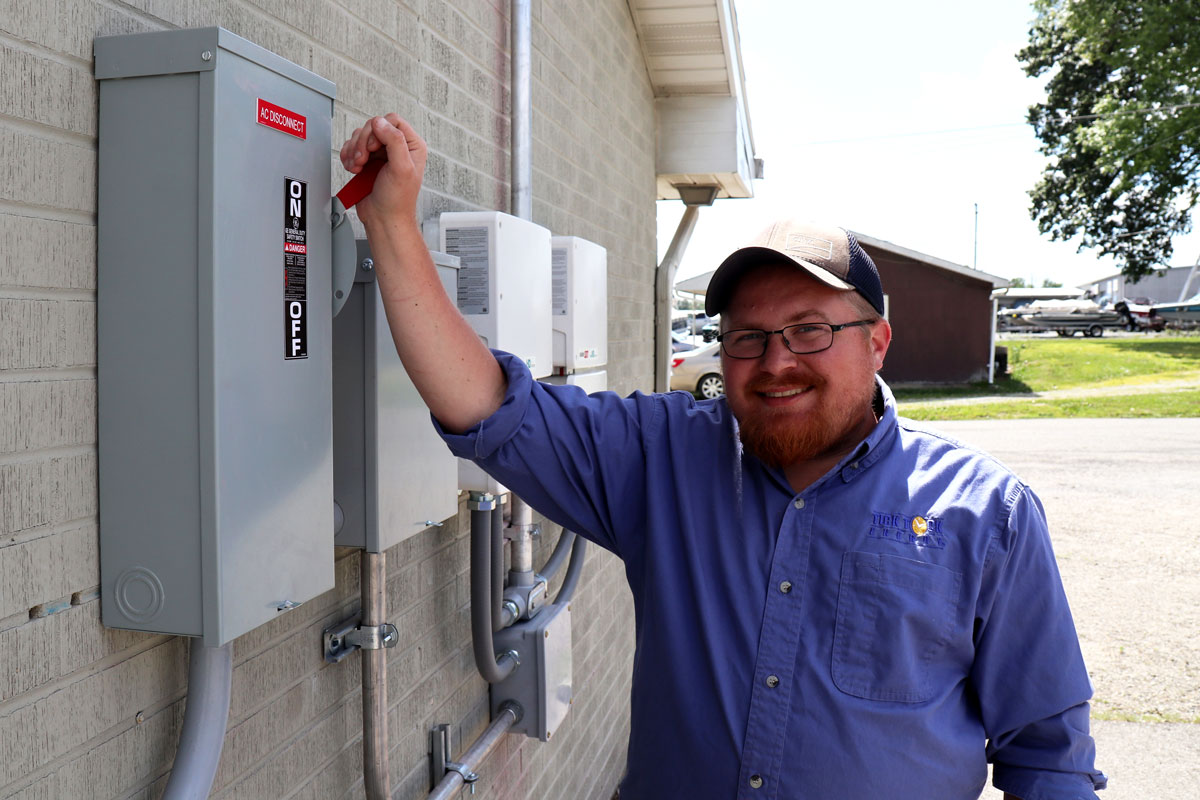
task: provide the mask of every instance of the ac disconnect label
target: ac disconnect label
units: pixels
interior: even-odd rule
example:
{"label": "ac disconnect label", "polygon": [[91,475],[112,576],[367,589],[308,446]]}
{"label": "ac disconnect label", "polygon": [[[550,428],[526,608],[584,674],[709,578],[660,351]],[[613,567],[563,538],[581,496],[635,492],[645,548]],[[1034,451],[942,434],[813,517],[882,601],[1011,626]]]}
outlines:
{"label": "ac disconnect label", "polygon": [[306,291],[307,273],[306,182],[285,177],[284,190],[284,280],[285,360],[307,358],[307,302]]}
{"label": "ac disconnect label", "polygon": [[460,267],[457,274],[457,305],[462,314],[487,314],[490,288],[488,227],[461,227],[446,229],[446,252],[460,257]]}
{"label": "ac disconnect label", "polygon": [[301,139],[306,139],[306,120],[304,116],[259,98],[258,102],[257,123],[273,128]]}
{"label": "ac disconnect label", "polygon": [[567,269],[568,253],[567,248],[552,248],[552,314],[557,315],[568,315],[568,278]]}

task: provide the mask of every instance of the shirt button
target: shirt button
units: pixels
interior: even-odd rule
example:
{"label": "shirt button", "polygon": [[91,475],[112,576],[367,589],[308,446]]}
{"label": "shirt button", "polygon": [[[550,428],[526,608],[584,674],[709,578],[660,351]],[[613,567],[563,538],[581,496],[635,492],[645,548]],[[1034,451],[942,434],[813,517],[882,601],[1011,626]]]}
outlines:
{"label": "shirt button", "polygon": [[805,500],[802,498],[797,498],[794,502],[794,507],[797,509],[803,509],[805,506]]}
{"label": "shirt button", "polygon": [[766,679],[766,685],[770,688],[775,688],[780,684],[780,679],[775,675],[769,675]]}
{"label": "shirt button", "polygon": [[750,787],[754,789],[758,789],[762,787],[764,782],[762,777],[757,774],[750,776],[749,783]]}
{"label": "shirt button", "polygon": [[790,581],[784,580],[779,585],[779,591],[785,594],[789,593],[792,589],[793,585]]}
{"label": "shirt button", "polygon": [[850,466],[853,469],[858,469],[860,464],[856,461],[851,463]]}

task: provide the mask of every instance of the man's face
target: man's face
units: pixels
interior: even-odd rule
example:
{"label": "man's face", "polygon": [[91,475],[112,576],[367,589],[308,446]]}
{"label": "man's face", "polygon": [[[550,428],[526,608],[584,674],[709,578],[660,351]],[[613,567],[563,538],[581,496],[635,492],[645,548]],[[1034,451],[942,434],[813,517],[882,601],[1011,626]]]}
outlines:
{"label": "man's face", "polygon": [[[745,448],[769,465],[780,467],[825,455],[839,454],[864,438],[876,422],[872,407],[875,389],[874,374],[882,365],[892,331],[885,320],[872,325],[838,331],[829,350],[800,356],[789,351],[778,334],[769,337],[766,353],[758,359],[734,359],[722,352],[722,364],[728,403],[738,423]],[[827,287],[794,266],[780,264],[761,267],[741,280],[722,318],[722,332],[750,327],[769,331],[804,322],[821,322],[835,325],[866,318],[851,300],[851,293]]]}

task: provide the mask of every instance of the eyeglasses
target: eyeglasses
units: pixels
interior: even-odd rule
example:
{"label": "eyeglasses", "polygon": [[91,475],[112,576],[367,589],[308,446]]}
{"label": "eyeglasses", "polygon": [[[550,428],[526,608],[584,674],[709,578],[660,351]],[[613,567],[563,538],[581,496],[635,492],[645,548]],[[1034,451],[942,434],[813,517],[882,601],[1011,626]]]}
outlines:
{"label": "eyeglasses", "polygon": [[731,358],[746,359],[759,358],[765,354],[770,335],[779,334],[788,350],[798,356],[824,351],[832,346],[835,333],[847,328],[875,324],[876,319],[854,321],[838,325],[813,322],[788,326],[778,330],[742,329],[728,331],[716,337],[725,354]]}

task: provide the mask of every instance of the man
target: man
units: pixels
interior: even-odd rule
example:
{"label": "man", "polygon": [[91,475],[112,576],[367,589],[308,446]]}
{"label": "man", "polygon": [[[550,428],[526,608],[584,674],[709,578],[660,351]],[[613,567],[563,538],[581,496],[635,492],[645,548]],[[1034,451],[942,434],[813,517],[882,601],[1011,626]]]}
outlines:
{"label": "man", "polygon": [[898,419],[891,393],[878,377],[891,337],[876,267],[847,232],[782,222],[724,261],[711,282],[705,311],[722,316],[720,337],[727,398],[699,403],[684,393],[619,397],[539,384],[515,357],[487,351],[442,290],[414,216],[426,146],[408,124],[393,115],[372,120],[346,143],[341,158],[352,173],[385,151],[388,162],[359,212],[371,241],[378,279],[399,354],[455,454],[473,458],[548,517],[594,540],[624,560],[637,611],[628,771],[621,785],[622,798],[772,798],[962,800],[980,795],[991,760],[996,787],[1023,800],[1090,798],[1106,781],[1093,767],[1094,746],[1087,732],[1090,689],[1038,499],[1016,477],[985,455]]}

